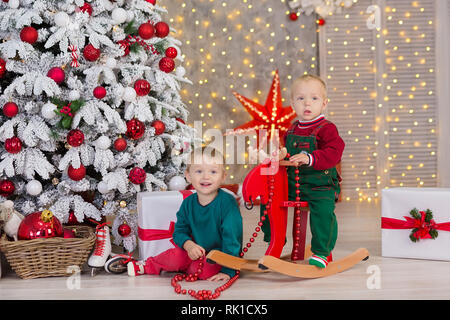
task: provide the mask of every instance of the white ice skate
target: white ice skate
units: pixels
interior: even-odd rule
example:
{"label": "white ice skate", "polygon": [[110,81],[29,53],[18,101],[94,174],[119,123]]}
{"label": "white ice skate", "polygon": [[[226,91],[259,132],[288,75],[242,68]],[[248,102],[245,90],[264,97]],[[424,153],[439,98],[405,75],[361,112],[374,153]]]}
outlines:
{"label": "white ice skate", "polygon": [[96,240],[94,249],[91,255],[88,260],[88,266],[91,267],[91,276],[95,276],[101,268],[102,270],[105,264],[109,257],[111,253],[111,244],[109,228],[104,222],[103,224],[99,224],[96,228]]}

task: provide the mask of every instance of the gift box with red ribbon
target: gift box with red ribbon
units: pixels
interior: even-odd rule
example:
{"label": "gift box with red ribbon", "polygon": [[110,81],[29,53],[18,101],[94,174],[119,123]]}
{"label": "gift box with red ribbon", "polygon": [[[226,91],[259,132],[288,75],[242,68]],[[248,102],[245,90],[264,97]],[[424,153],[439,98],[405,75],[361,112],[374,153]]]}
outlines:
{"label": "gift box with red ribbon", "polygon": [[382,237],[382,257],[392,257],[437,260],[443,260],[450,261],[450,188],[391,188],[382,191],[382,215],[381,219]]}

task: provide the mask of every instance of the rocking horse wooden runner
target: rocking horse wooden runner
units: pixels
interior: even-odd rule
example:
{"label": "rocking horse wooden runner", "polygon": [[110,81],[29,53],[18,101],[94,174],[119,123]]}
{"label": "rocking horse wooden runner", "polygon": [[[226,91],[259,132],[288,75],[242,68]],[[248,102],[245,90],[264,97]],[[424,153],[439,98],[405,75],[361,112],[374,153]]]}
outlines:
{"label": "rocking horse wooden runner", "polygon": [[[308,206],[307,202],[301,201],[298,186],[296,201],[288,201],[287,166],[296,166],[296,164],[289,161],[269,159],[250,171],[243,183],[243,196],[247,209],[253,208],[253,201],[259,197],[262,204],[266,204],[266,209],[255,231],[259,232],[263,221],[268,217],[270,222],[271,241],[264,257],[258,260],[249,260],[241,258],[232,256],[213,249],[207,256],[208,262],[214,262],[232,269],[259,272],[270,270],[295,277],[304,278],[317,278],[327,276],[341,272],[350,268],[359,262],[368,259],[370,253],[364,248],[360,248],[344,258],[334,261],[329,257],[330,262],[326,268],[322,269],[315,266],[298,264],[298,263],[286,261],[285,257],[280,258],[285,242],[287,228],[288,208],[295,207],[293,229],[294,245],[291,256],[292,261],[307,259],[312,254],[309,246],[305,248]],[[279,159],[285,159],[286,153],[284,148],[280,155]],[[248,242],[243,251],[246,252],[252,244]],[[252,233],[255,238],[257,233]],[[250,202],[251,208],[247,206]],[[298,178],[298,168],[296,172]],[[251,242],[255,239],[250,238]]]}

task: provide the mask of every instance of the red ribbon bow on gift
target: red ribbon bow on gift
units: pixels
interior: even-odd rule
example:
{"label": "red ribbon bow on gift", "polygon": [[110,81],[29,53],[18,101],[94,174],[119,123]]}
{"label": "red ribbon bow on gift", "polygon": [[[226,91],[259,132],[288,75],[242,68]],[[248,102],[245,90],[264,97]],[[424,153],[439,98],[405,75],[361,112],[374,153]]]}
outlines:
{"label": "red ribbon bow on gift", "polygon": [[[138,235],[140,240],[145,241],[150,241],[157,240],[168,239],[172,238],[173,232],[174,232],[175,222],[171,220],[169,227],[170,228],[166,230],[162,229],[143,229],[139,227],[138,228]],[[169,240],[175,245],[173,241],[173,239]]]}
{"label": "red ribbon bow on gift", "polygon": [[381,227],[384,229],[418,229],[412,234],[415,239],[431,239],[433,238],[430,233],[431,230],[435,230],[450,231],[450,222],[442,223],[437,223],[432,219],[427,222],[426,219],[426,211],[420,211],[420,218],[418,219],[405,216],[404,217],[405,220],[395,219],[394,218],[382,217],[382,222]]}

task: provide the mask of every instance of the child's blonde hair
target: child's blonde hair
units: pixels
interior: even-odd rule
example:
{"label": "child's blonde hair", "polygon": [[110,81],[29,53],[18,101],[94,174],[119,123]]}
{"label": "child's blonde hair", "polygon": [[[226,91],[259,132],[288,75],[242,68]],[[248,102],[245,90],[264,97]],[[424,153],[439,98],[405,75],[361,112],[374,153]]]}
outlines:
{"label": "child's blonde hair", "polygon": [[188,160],[188,161],[186,170],[189,171],[190,167],[192,164],[196,164],[195,159],[196,161],[196,157],[201,156],[201,157],[206,156],[216,161],[217,164],[221,164],[222,166],[225,162],[225,159],[222,153],[218,150],[217,149],[210,146],[204,146],[196,148],[191,152],[189,159]]}
{"label": "child's blonde hair", "polygon": [[305,82],[310,81],[318,81],[321,85],[323,89],[323,94],[324,98],[327,98],[327,86],[324,80],[318,76],[311,74],[306,74],[297,78],[292,82],[291,89],[291,97],[293,94],[293,89],[297,83]]}

